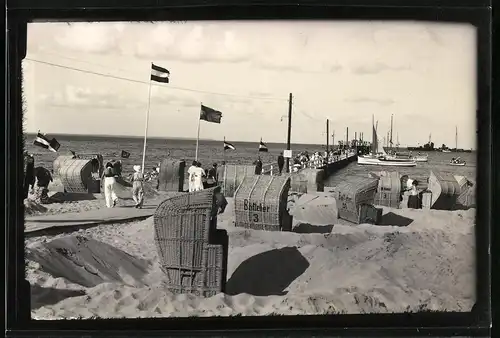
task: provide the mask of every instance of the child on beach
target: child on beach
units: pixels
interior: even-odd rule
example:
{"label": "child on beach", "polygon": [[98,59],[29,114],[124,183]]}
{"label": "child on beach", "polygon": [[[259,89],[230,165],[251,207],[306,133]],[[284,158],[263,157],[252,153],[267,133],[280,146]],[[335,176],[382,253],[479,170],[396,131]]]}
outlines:
{"label": "child on beach", "polygon": [[132,196],[135,203],[136,203],[135,208],[142,208],[144,196],[143,185],[143,180],[144,180],[140,165],[135,165],[134,167],[133,165],[134,172],[132,176],[132,180],[133,184],[132,189]]}
{"label": "child on beach", "polygon": [[108,162],[105,167],[104,174],[103,172],[104,189],[106,205],[109,208],[116,206],[116,203],[118,198],[114,190],[116,181],[115,176],[116,174],[113,168],[113,164],[110,162]]}

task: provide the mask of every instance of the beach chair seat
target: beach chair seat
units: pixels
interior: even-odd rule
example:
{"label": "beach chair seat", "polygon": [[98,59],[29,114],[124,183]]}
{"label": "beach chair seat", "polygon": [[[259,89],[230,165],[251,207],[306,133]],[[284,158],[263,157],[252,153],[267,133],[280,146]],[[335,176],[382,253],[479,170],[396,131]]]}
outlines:
{"label": "beach chair seat", "polygon": [[228,237],[225,231],[216,229],[218,203],[217,202],[217,195],[220,191],[219,187],[179,195],[163,201],[158,207],[154,215],[154,230],[155,242],[159,257],[161,267],[166,277],[164,285],[171,293],[190,293],[201,296],[208,297],[224,291],[227,272]]}

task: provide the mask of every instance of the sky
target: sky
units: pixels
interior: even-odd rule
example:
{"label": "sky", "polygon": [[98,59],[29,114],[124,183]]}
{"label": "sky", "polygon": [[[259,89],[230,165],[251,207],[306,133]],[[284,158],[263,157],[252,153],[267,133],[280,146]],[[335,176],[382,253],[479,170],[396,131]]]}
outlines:
{"label": "sky", "polygon": [[[326,118],[330,121],[330,141],[345,140],[348,126],[350,139],[362,131],[365,140],[371,140],[372,115],[378,123],[378,132],[381,142],[390,128],[390,119],[394,116],[393,140],[403,145],[422,145],[430,139],[437,145],[455,146],[455,127],[458,127],[458,148],[476,148],[476,32],[474,26],[463,24],[441,24],[421,22],[275,21],[197,21],[174,23],[31,23],[28,28],[28,52],[23,64],[26,123],[25,130],[30,133],[40,130],[45,133],[144,136],[149,101],[148,136],[197,138],[200,103],[222,112],[222,124],[200,122],[200,138],[234,141],[286,142],[289,92],[293,94],[292,117],[292,143],[324,144],[326,140]],[[170,84],[149,83],[152,62],[170,71]]]}

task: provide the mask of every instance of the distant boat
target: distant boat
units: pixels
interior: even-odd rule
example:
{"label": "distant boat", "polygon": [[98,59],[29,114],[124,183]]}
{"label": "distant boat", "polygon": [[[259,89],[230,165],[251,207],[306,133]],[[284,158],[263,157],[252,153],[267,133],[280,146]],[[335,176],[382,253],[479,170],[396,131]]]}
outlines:
{"label": "distant boat", "polygon": [[443,149],[442,152],[447,153],[451,153],[451,150],[447,149]]}
{"label": "distant boat", "polygon": [[458,163],[451,162],[447,165],[454,166],[465,166],[466,164],[466,162],[462,162]]}
{"label": "distant boat", "polygon": [[392,160],[384,158],[384,156],[376,157],[368,155],[366,156],[358,156],[358,164],[361,165],[373,165],[384,166],[407,167],[414,167],[416,166],[416,162],[407,160],[403,160],[403,161],[400,159],[396,160]]}
{"label": "distant boat", "polygon": [[375,126],[372,119],[372,153],[369,155],[364,155],[358,156],[358,165],[373,165],[386,166],[409,167],[416,167],[416,162],[411,160],[398,158],[397,160],[395,157],[389,156],[379,144],[376,131]]}

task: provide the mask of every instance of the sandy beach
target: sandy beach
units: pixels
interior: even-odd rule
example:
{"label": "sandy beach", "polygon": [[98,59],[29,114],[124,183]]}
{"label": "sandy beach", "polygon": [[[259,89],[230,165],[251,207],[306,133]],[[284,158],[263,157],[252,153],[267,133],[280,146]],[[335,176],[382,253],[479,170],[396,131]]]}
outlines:
{"label": "sandy beach", "polygon": [[[294,220],[294,232],[271,232],[241,229],[234,226],[233,200],[229,199],[225,213],[219,216],[217,227],[229,231],[228,281],[225,293],[207,299],[189,295],[174,295],[162,289],[161,282],[163,277],[154,243],[152,219],[124,224],[107,224],[51,236],[30,237],[26,239],[27,278],[32,287],[32,317],[36,319],[139,317],[218,316],[288,314],[378,313],[432,310],[449,311],[469,311],[475,301],[474,222],[476,210],[459,211],[417,210],[384,208],[384,226],[363,224],[356,226],[338,224],[331,192],[296,196],[290,205]],[[48,212],[102,207],[103,203],[92,201],[77,201],[70,203],[48,205]],[[396,226],[406,219],[407,226]]]}

